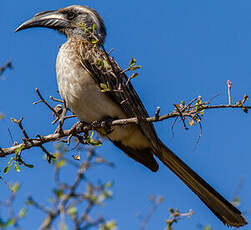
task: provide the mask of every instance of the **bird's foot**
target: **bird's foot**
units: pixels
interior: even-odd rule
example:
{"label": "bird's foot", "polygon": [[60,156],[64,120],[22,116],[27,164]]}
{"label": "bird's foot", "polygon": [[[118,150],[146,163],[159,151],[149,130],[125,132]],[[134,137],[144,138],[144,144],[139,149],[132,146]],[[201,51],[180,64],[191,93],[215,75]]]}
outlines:
{"label": "bird's foot", "polygon": [[99,121],[96,121],[92,122],[92,125],[93,129],[98,130],[102,129],[102,133],[104,132],[106,135],[111,133],[112,131],[112,123],[113,119],[109,118],[104,119]]}

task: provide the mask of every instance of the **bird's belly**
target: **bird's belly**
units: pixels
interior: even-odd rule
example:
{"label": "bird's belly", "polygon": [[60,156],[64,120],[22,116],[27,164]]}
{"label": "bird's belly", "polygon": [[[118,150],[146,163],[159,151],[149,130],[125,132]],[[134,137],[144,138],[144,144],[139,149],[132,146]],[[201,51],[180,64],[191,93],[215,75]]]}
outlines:
{"label": "bird's belly", "polygon": [[[61,96],[65,101],[67,106],[81,121],[90,122],[101,120],[108,117],[116,119],[122,119],[127,117],[119,105],[112,100],[106,93],[101,92],[101,90],[89,73],[78,60],[75,51],[68,48],[66,42],[60,49],[57,59],[57,65],[56,63],[58,87]],[[102,136],[106,136],[113,141],[120,141],[122,145],[138,148],[141,147],[149,147],[149,143],[148,141],[141,132],[136,125],[132,124],[131,125],[121,126],[114,126],[111,133],[107,134],[103,130],[99,130],[99,132]]]}
{"label": "bird's belly", "polygon": [[114,102],[104,93],[102,93],[100,89],[87,71],[83,67],[79,68],[75,67],[71,65],[71,71],[64,73],[58,70],[58,83],[59,91],[62,97],[66,102],[67,106],[74,112],[79,119],[83,121],[90,122],[103,119],[107,117],[114,118],[124,118],[126,117],[120,107]]}

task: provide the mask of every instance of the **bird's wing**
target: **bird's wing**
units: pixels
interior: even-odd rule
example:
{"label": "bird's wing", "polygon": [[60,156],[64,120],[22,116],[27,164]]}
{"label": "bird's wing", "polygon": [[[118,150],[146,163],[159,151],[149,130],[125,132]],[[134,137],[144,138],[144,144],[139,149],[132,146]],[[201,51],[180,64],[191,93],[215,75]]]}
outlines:
{"label": "bird's wing", "polygon": [[[239,227],[248,224],[239,210],[226,200],[205,181],[169,149],[165,145],[161,143],[157,136],[154,128],[152,124],[144,121],[148,114],[135,90],[130,82],[127,84],[128,79],[116,62],[110,57],[110,61],[113,67],[112,70],[105,53],[101,50],[95,47],[91,43],[83,42],[81,50],[81,60],[85,68],[87,68],[94,79],[102,90],[101,84],[109,84],[110,91],[106,92],[116,103],[120,105],[128,117],[137,117],[140,121],[138,125],[142,132],[149,140],[152,144],[153,150],[149,153],[154,153],[160,160],[184,182],[211,210],[223,223],[232,226]],[[141,155],[145,152],[134,152],[129,156],[148,167],[153,171],[157,171],[158,167],[157,163],[154,159],[151,154]],[[121,146],[115,142],[114,144],[123,150],[123,151],[131,153],[130,148]],[[119,92],[115,91],[119,88],[120,84],[123,91]]]}
{"label": "bird's wing", "polygon": [[81,43],[77,46],[78,48],[78,54],[80,58],[82,64],[89,72],[100,88],[100,90],[107,91],[103,93],[105,93],[115,101],[122,109],[128,118],[137,117],[139,121],[140,121],[138,125],[142,132],[148,139],[152,144],[152,145],[155,150],[159,150],[159,140],[153,125],[145,120],[149,116],[143,104],[128,78],[126,75],[113,58],[109,57],[109,61],[105,52],[97,47],[93,44],[87,41],[78,41]]}

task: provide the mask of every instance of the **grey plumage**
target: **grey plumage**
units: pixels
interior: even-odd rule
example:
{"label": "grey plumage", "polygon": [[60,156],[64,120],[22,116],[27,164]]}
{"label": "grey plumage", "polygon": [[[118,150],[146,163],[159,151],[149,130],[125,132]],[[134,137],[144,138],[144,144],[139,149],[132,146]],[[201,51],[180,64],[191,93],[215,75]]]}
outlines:
{"label": "grey plumage", "polygon": [[[189,187],[210,209],[225,225],[239,227],[247,223],[240,211],[226,200],[160,141],[152,124],[144,121],[148,114],[131,83],[126,84],[128,79],[116,62],[111,58],[107,59],[105,53],[98,47],[103,44],[106,36],[106,30],[102,19],[96,11],[84,6],[71,6],[55,11],[49,11],[40,13],[20,26],[16,31],[32,27],[46,27],[55,29],[67,36],[67,41],[60,49],[57,59],[57,77],[59,90],[67,105],[78,117],[82,121],[90,122],[107,118],[122,118],[137,117],[140,121],[138,125],[133,124],[121,126],[112,127],[112,132],[107,133],[103,130],[99,130],[99,133],[109,139],[119,148],[130,157],[154,171],[158,171],[158,165],[153,156],[154,154]],[[108,81],[111,91],[105,93],[101,92],[101,83],[106,84]],[[112,91],[117,89],[120,85],[123,92]]]}

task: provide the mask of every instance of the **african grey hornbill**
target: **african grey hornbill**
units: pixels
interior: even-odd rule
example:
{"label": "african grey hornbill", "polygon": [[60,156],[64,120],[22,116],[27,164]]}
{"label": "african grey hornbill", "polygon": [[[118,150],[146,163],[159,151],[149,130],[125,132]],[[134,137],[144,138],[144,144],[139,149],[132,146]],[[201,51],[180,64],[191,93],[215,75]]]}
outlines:
{"label": "african grey hornbill", "polygon": [[[248,224],[239,210],[226,200],[160,141],[152,124],[144,120],[148,114],[135,90],[125,74],[115,61],[111,58],[101,49],[106,37],[106,30],[102,19],[98,13],[94,10],[85,6],[80,6],[74,5],[62,9],[42,12],[37,14],[31,19],[25,22],[15,30],[18,31],[33,27],[45,27],[54,29],[66,35],[68,41],[62,45],[57,56],[56,68],[58,85],[60,94],[65,101],[68,108],[77,115],[81,121],[92,122],[109,118],[114,119],[119,119],[136,117],[141,121],[137,124],[130,124],[123,126],[116,126],[112,127],[110,132],[100,129],[98,130],[101,135],[107,138],[130,157],[147,167],[154,172],[158,170],[158,164],[154,158],[154,154],[193,191],[225,225],[238,227]],[[102,92],[102,84],[108,85],[109,89],[106,93]],[[117,90],[120,86],[121,90]]]}

